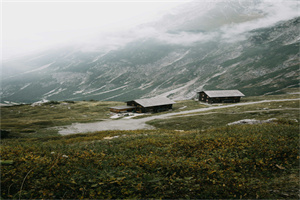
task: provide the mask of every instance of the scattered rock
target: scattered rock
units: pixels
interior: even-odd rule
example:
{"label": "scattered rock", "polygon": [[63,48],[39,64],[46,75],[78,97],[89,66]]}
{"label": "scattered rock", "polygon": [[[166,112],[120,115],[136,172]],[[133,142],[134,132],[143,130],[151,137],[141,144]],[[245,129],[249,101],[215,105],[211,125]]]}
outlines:
{"label": "scattered rock", "polygon": [[105,140],[109,140],[120,137],[121,136],[111,136],[113,137],[108,136],[103,138]]}
{"label": "scattered rock", "polygon": [[286,169],[284,167],[277,164],[275,166],[280,169],[282,170]]}
{"label": "scattered rock", "polygon": [[289,197],[290,195],[286,193],[282,193],[282,196]]}
{"label": "scattered rock", "polygon": [[31,105],[32,107],[41,106],[43,104],[39,102],[35,102],[37,103],[32,103]]}
{"label": "scattered rock", "polygon": [[261,120],[249,119],[245,119],[230,123],[226,124],[228,125],[232,125],[243,124],[259,124],[266,123],[270,123],[278,119],[274,118],[270,118],[272,119],[265,120]]}

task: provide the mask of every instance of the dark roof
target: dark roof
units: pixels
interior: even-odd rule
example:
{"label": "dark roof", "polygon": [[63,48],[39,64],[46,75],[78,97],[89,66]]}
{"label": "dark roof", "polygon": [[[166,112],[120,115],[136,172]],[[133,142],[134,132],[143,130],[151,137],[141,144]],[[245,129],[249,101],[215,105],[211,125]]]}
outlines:
{"label": "dark roof", "polygon": [[155,98],[142,99],[132,100],[144,107],[149,107],[165,105],[175,104],[176,102],[173,101],[165,97],[153,97]]}
{"label": "dark roof", "polygon": [[238,90],[208,90],[206,91],[201,91],[205,93],[210,97],[239,97],[246,96]]}

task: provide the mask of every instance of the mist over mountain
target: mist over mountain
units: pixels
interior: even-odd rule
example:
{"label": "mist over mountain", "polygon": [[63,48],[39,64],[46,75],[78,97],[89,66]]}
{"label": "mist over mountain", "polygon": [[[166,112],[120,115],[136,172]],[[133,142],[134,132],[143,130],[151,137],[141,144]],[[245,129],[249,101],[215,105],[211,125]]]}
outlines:
{"label": "mist over mountain", "polygon": [[299,87],[299,58],[300,20],[297,1],[284,1],[274,4],[269,1],[248,1],[242,0],[238,1],[228,0],[229,1],[190,2],[176,9],[172,10],[157,21],[143,24],[130,31],[108,35],[97,35],[83,43],[55,48],[24,57],[2,62],[2,81],[1,102],[11,101],[29,103],[44,99],[49,100],[117,100],[124,101],[134,99],[161,95],[174,99],[189,99],[194,97],[197,91],[204,89],[238,89],[247,95],[255,95],[274,94],[285,88],[292,87]]}

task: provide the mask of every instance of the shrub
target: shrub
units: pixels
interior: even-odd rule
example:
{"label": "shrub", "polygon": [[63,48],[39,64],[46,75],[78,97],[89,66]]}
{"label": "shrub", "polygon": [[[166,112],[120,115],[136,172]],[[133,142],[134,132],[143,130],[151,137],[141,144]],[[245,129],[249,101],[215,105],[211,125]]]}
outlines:
{"label": "shrub", "polygon": [[51,100],[51,101],[44,103],[44,105],[55,105],[60,104],[60,102]]}
{"label": "shrub", "polygon": [[0,133],[0,138],[2,139],[3,138],[7,138],[9,136],[10,132],[6,130],[2,130],[1,128]]}
{"label": "shrub", "polygon": [[73,101],[63,101],[67,103],[73,104],[76,102]]}

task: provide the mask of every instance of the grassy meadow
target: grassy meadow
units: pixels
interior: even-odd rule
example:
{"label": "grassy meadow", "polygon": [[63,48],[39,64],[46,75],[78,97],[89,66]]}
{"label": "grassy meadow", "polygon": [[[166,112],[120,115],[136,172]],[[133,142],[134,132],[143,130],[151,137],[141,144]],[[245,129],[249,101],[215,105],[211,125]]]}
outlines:
{"label": "grassy meadow", "polygon": [[50,101],[50,102],[35,106],[27,105],[29,104],[24,105],[1,107],[1,129],[9,130],[11,132],[11,136],[16,137],[41,137],[58,135],[57,130],[51,129],[47,129],[52,127],[59,126],[68,125],[74,123],[83,123],[100,121],[106,119],[110,118],[110,114],[109,107],[115,106],[122,105],[122,102],[108,102],[88,101],[84,101],[72,102],[74,101],[62,102]]}
{"label": "grassy meadow", "polygon": [[156,127],[157,128],[167,129],[184,130],[195,130],[193,129],[203,130],[208,128],[212,128],[226,126],[228,123],[237,121],[243,119],[247,119],[266,120],[271,118],[284,119],[289,119],[300,122],[300,103],[298,99],[293,101],[277,102],[263,103],[251,105],[237,106],[229,108],[225,108],[216,110],[212,110],[207,112],[201,112],[183,115],[179,115],[168,119],[157,119],[147,122],[148,124]]}
{"label": "grassy meadow", "polygon": [[[58,136],[57,129],[49,129],[53,127],[68,125],[75,123],[86,123],[100,121],[109,119],[110,115],[109,107],[124,105],[126,104],[122,102],[114,102],[106,101],[108,102],[92,101],[77,101],[60,102],[53,101],[36,106],[32,106],[28,104],[14,106],[0,107],[1,111],[1,129],[10,131],[10,137],[26,137],[30,138],[35,137]],[[171,112],[175,112],[207,107],[207,106],[191,100],[185,100],[183,101],[178,101],[174,106],[173,110],[171,111],[153,114],[158,115]],[[135,118],[140,118],[147,117],[150,115],[146,114]]]}
{"label": "grassy meadow", "polygon": [[203,199],[218,198],[226,199],[231,198],[261,199],[266,198],[298,198],[299,179],[299,127],[290,123],[280,123],[276,124],[230,126],[202,131],[188,131],[184,132],[167,130],[116,131],[106,131],[89,134],[82,134],[60,137],[35,138],[29,139],[2,140],[1,151],[1,159],[14,161],[12,165],[1,165],[1,194],[2,198],[43,199],[77,199],[154,198],[170,199],[185,198]]}
{"label": "grassy meadow", "polygon": [[[256,199],[299,199],[299,100],[281,102],[274,102],[220,109],[186,115],[182,115],[162,120],[155,120],[148,122],[158,128],[154,130],[118,131],[103,131],[91,133],[60,136],[55,129],[49,129],[50,127],[70,124],[76,122],[90,122],[109,119],[109,107],[124,104],[119,102],[54,102],[34,107],[27,105],[8,107],[1,107],[1,129],[10,130],[9,137],[1,139],[1,198],[7,199],[150,199]],[[227,123],[243,119],[268,119],[276,118],[279,119],[271,123],[252,125],[238,125],[226,126]],[[189,110],[208,106],[192,101],[181,101],[174,105],[174,111]],[[243,101],[253,101],[253,96],[250,100],[244,97]],[[272,98],[276,99],[276,95],[265,98]]]}

